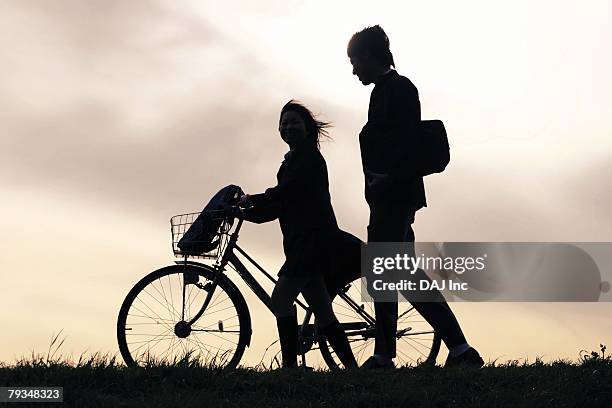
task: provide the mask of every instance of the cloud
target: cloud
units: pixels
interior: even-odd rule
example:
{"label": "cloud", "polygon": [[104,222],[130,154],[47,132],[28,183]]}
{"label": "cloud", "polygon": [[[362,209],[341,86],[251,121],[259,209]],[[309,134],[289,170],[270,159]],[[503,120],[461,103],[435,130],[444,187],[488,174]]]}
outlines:
{"label": "cloud", "polygon": [[[274,176],[286,147],[277,137],[276,124],[279,107],[302,88],[283,79],[281,61],[269,61],[235,41],[190,10],[177,5],[150,0],[130,2],[55,2],[31,1],[3,3],[0,55],[8,62],[0,68],[0,117],[4,131],[0,144],[0,182],[7,186],[29,186],[35,189],[63,189],[71,196],[114,203],[159,217],[184,208],[200,208],[216,189],[228,183],[238,183],[255,192],[275,183]],[[466,113],[458,99],[444,115],[455,142],[471,142],[454,151],[453,164],[445,174],[425,179],[431,206],[420,217],[433,236],[453,225],[453,236],[494,237],[546,236],[564,227],[568,237],[574,230],[560,224],[558,218],[575,214],[584,196],[590,202],[602,195],[595,184],[573,181],[576,187],[558,192],[560,159],[553,153],[543,156],[536,145],[528,152],[522,146],[535,140],[508,140],[504,120],[498,120],[488,145],[473,145],[483,138],[466,139],[466,135],[483,133],[481,119],[465,126],[450,114]],[[335,206],[343,225],[363,237],[368,212],[363,200],[357,134],[365,118],[366,102],[358,106],[342,106],[335,94],[319,96],[305,102],[337,124],[332,132],[335,142],[324,145]],[[545,160],[554,171],[547,175],[540,168],[517,165],[528,154],[531,159]],[[603,204],[590,213],[592,219],[609,219],[609,211]],[[550,202],[566,201],[555,209],[542,202],[548,193]],[[506,148],[500,154],[498,144],[500,136]],[[477,118],[478,110],[474,106],[468,113]],[[452,192],[460,186],[470,194]],[[575,195],[567,191],[584,191]]]}
{"label": "cloud", "polygon": [[[276,122],[281,99],[261,85],[276,79],[253,55],[236,46],[202,20],[157,2],[144,0],[136,2],[70,2],[59,8],[56,3],[40,2],[13,3],[12,15],[22,23],[35,21],[39,36],[19,37],[2,52],[13,58],[13,65],[3,70],[1,85],[9,90],[0,100],[4,132],[0,154],[5,184],[28,185],[40,189],[65,188],[75,194],[99,200],[119,201],[129,206],[156,212],[191,205],[201,206],[215,189],[230,182],[243,182],[260,187],[274,183],[274,174],[285,147],[277,139]],[[4,29],[19,32],[17,23]],[[43,30],[48,41],[39,43]],[[32,81],[41,83],[41,87],[32,86]],[[63,66],[61,73],[53,68]]]}

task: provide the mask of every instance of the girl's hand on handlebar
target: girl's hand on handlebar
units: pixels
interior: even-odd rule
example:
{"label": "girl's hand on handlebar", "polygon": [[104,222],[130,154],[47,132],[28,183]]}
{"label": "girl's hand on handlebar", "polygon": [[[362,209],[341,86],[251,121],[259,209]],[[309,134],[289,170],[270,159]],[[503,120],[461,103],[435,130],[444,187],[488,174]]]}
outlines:
{"label": "girl's hand on handlebar", "polygon": [[238,202],[238,206],[243,208],[250,207],[251,205],[251,197],[249,194],[245,194],[241,196]]}
{"label": "girl's hand on handlebar", "polygon": [[235,217],[240,218],[244,218],[244,209],[239,206],[232,206],[230,210],[231,214]]}

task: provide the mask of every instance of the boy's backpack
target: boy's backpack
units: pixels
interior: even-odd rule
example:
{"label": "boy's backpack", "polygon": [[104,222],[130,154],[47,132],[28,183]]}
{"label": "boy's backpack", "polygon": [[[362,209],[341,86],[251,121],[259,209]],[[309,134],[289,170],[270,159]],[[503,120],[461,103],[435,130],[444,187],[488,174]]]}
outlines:
{"label": "boy's backpack", "polygon": [[183,254],[195,256],[210,252],[217,248],[219,244],[218,232],[225,218],[221,212],[225,210],[229,210],[231,206],[235,205],[243,194],[242,190],[239,186],[233,185],[228,185],[216,193],[190,227],[179,241],[177,245]]}
{"label": "boy's backpack", "polygon": [[419,176],[425,176],[444,171],[450,160],[450,150],[446,131],[443,122],[439,120],[425,120],[420,122],[419,140],[417,150],[413,156],[413,165],[414,173]]}

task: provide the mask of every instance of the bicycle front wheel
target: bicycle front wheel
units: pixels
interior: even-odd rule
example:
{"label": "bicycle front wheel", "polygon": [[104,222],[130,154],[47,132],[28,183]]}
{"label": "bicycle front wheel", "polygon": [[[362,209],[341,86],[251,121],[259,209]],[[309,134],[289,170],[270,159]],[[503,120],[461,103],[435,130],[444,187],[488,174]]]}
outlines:
{"label": "bicycle front wheel", "polygon": [[[362,302],[361,289],[362,287],[360,277],[344,288],[342,294],[337,296],[333,300],[333,308],[336,316],[344,329],[358,364],[361,365],[369,356],[373,355],[376,330],[374,308],[372,302]],[[398,317],[396,337],[396,366],[415,366],[421,364],[434,364],[438,355],[441,343],[441,337],[408,302],[398,302]],[[340,363],[335,353],[324,337],[319,337],[319,347],[323,358],[330,369],[339,368]]]}
{"label": "bicycle front wheel", "polygon": [[[117,338],[121,354],[127,366],[137,366],[184,363],[213,367],[233,368],[237,366],[251,337],[251,324],[250,315],[245,300],[235,285],[225,275],[218,278],[216,287],[213,282],[217,272],[202,263],[195,265],[176,265],[163,268],[151,273],[138,282],[128,294],[121,307],[117,323]],[[191,325],[187,324],[201,309],[207,297],[211,297],[209,303],[202,316]]]}

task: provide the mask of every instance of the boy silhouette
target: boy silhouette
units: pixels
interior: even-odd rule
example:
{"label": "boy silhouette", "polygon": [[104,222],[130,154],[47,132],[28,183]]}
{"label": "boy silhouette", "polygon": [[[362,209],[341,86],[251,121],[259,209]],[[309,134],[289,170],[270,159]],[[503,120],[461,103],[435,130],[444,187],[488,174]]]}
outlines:
{"label": "boy silhouette", "polygon": [[[389,46],[389,39],[382,28],[377,25],[355,33],[349,41],[347,53],[353,68],[353,72],[364,86],[374,84],[369,103],[368,119],[359,136],[362,164],[365,177],[365,197],[370,209],[367,242],[415,242],[412,226],[416,211],[427,205],[422,177],[410,175],[403,171],[409,152],[414,151],[421,117],[418,90],[408,78],[400,75],[394,70],[395,64]],[[404,296],[425,319],[441,336],[450,353],[444,367],[466,364],[479,367],[485,364],[478,352],[468,344],[456,318],[440,292],[432,292],[433,302],[411,301],[410,293],[404,292]],[[398,312],[397,302],[375,302],[376,332],[374,355],[361,366],[365,368],[394,368],[393,359],[396,355],[396,339]],[[416,279],[428,279],[423,270],[417,270]]]}

